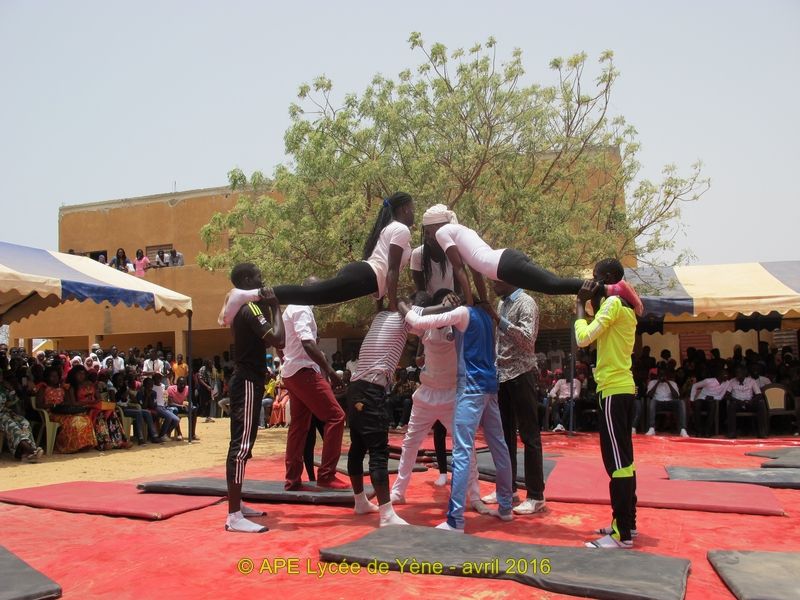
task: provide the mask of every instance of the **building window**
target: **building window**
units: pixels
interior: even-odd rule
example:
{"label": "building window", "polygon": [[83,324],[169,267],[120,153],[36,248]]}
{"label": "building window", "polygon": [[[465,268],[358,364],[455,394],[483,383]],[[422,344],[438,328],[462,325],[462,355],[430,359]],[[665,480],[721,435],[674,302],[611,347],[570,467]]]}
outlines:
{"label": "building window", "polygon": [[91,251],[83,253],[82,254],[91,258],[94,260],[98,260],[101,255],[105,256],[107,262],[110,262],[110,258],[114,258],[108,256],[107,250],[94,250],[96,251]]}
{"label": "building window", "polygon": [[151,262],[151,263],[155,264],[156,257],[159,250],[163,250],[166,258],[169,256],[170,252],[173,248],[173,244],[161,244],[157,245],[147,246],[145,252],[146,255]]}

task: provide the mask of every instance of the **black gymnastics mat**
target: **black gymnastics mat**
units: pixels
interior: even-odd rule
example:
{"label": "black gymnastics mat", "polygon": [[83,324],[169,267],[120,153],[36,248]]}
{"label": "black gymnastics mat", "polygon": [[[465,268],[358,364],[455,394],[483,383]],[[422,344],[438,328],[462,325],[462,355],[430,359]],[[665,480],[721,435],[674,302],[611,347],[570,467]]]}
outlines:
{"label": "black gymnastics mat", "polygon": [[800,449],[796,449],[795,451],[786,453],[772,460],[762,463],[761,468],[785,468],[800,469]]}
{"label": "black gymnastics mat", "polygon": [[[496,471],[495,465],[490,453],[486,452],[477,452],[476,457],[478,476],[479,480],[495,483]],[[517,487],[525,488],[524,467],[524,449],[518,449],[517,454]],[[543,469],[545,482],[556,465],[556,461],[543,459]],[[452,472],[452,459],[448,456],[448,471]]]}
{"label": "black gymnastics mat", "polygon": [[790,454],[796,452],[800,453],[800,446],[795,446],[793,447],[785,447],[767,448],[760,450],[753,451],[744,453],[747,456],[751,456],[775,459],[782,457],[787,454]]}
{"label": "black gymnastics mat", "polygon": [[666,467],[670,480],[683,480],[753,484],[776,488],[800,489],[800,469],[765,469],[761,468],[749,469],[728,469],[696,468],[675,466]]}
{"label": "black gymnastics mat", "polygon": [[39,600],[62,597],[62,590],[60,586],[4,547],[0,545],[0,600]]}
{"label": "black gymnastics mat", "polygon": [[800,553],[767,552],[759,551],[723,551],[717,550],[707,552],[708,560],[721,578],[738,600],[800,600]]}
{"label": "black gymnastics mat", "polygon": [[[314,487],[308,483],[304,484],[305,490],[290,491],[284,490],[284,481],[244,480],[242,498],[246,500],[278,503],[301,504],[318,504],[352,506],[354,502],[352,489],[334,490]],[[227,486],[225,478],[203,477],[195,477],[173,480],[155,481],[140,483],[137,487],[147,493],[162,493],[192,495],[227,496]],[[365,486],[365,491],[368,497],[372,497],[374,492],[371,486]]]}
{"label": "black gymnastics mat", "polygon": [[[416,562],[430,570],[436,564],[442,564],[441,574],[446,575],[514,580],[522,584],[556,593],[610,600],[683,600],[686,589],[686,582],[690,564],[688,560],[654,555],[636,551],[601,551],[590,549],[528,544],[491,539],[416,526],[391,526],[377,529],[363,537],[347,544],[319,550],[322,561],[358,563],[367,567],[373,561],[389,564],[389,569],[408,573],[410,564]],[[547,573],[542,572],[542,564],[551,566]]]}
{"label": "black gymnastics mat", "polygon": [[[348,474],[347,465],[347,455],[342,455],[337,464],[337,472],[347,475]],[[399,459],[388,458],[388,474],[397,474],[399,466]],[[425,465],[415,462],[411,472],[423,472],[429,470]],[[369,458],[368,456],[364,458],[363,467],[363,471],[365,474],[369,473]],[[321,463],[319,455],[314,458],[314,466],[319,467]]]}

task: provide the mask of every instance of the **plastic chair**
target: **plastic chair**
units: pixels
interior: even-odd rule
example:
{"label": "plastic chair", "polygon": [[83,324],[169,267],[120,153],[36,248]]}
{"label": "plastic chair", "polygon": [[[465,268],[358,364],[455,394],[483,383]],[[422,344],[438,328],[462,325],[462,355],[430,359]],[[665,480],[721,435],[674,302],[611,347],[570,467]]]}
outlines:
{"label": "plastic chair", "polygon": [[768,426],[773,417],[784,416],[794,417],[796,431],[800,431],[800,423],[798,423],[798,416],[796,411],[796,407],[790,407],[794,402],[793,396],[788,388],[781,384],[770,384],[764,387],[762,391],[765,397],[767,403],[768,415]]}
{"label": "plastic chair", "polygon": [[42,421],[42,425],[39,429],[36,440],[37,445],[41,445],[42,432],[46,432],[46,453],[48,456],[53,454],[54,446],[58,430],[61,425],[59,423],[51,421],[49,413],[46,409],[39,408],[36,404],[35,397],[31,396],[30,400],[32,408],[40,415]]}

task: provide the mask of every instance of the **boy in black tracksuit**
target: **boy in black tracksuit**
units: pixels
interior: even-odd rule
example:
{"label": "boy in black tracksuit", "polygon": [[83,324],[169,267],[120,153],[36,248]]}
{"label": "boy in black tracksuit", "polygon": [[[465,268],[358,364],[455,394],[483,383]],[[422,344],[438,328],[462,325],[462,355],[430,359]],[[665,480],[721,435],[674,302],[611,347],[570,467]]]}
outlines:
{"label": "boy in black tracksuit", "polygon": [[[267,370],[265,356],[267,347],[283,347],[285,339],[279,303],[275,297],[271,296],[256,303],[252,302],[242,306],[234,318],[232,325],[236,358],[234,372],[229,383],[231,439],[226,464],[229,512],[225,527],[227,531],[259,533],[269,530],[266,526],[250,521],[247,517],[266,516],[263,512],[241,505],[241,493],[246,463],[251,456],[257,433]],[[260,270],[249,262],[234,266],[231,275],[231,281],[238,289],[262,288]],[[267,318],[264,312],[269,312],[271,318]]]}

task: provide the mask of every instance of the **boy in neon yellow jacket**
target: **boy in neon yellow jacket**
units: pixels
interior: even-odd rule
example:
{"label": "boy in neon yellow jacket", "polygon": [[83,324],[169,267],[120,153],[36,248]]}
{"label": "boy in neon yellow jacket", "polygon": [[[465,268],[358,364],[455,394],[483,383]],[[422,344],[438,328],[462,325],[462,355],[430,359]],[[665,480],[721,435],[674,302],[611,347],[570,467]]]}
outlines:
{"label": "boy in neon yellow jacket", "polygon": [[[604,259],[595,265],[593,282],[585,282],[577,296],[575,331],[578,346],[585,347],[597,342],[597,367],[595,371],[601,416],[600,434],[601,450],[604,465],[611,479],[609,487],[613,517],[611,526],[597,529],[604,536],[585,545],[591,548],[633,548],[632,536],[636,534],[636,482],[631,431],[636,389],[631,368],[631,356],[634,346],[637,321],[635,312],[631,305],[618,296],[605,296],[606,285],[617,283],[624,277],[624,268],[617,259]],[[586,321],[585,302],[592,301],[595,316],[591,324]]]}

